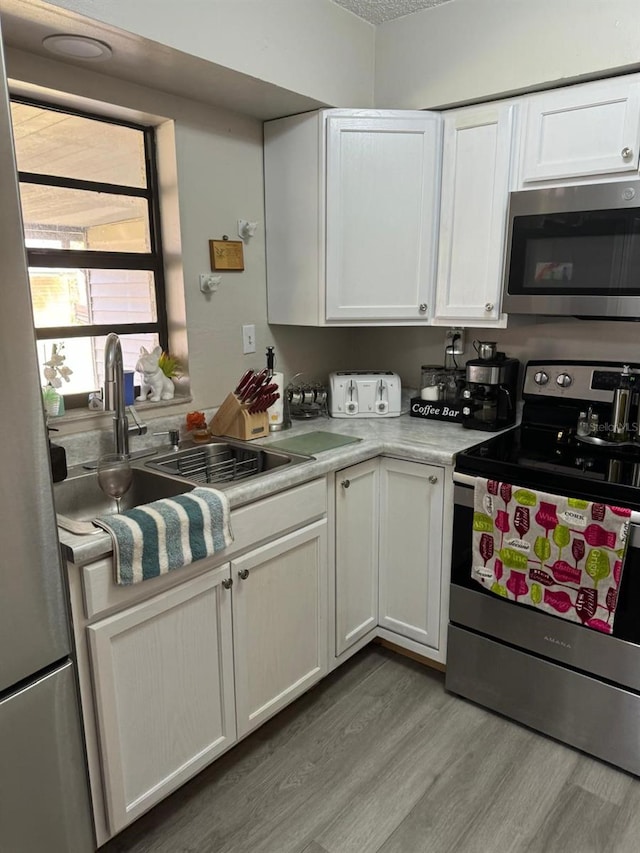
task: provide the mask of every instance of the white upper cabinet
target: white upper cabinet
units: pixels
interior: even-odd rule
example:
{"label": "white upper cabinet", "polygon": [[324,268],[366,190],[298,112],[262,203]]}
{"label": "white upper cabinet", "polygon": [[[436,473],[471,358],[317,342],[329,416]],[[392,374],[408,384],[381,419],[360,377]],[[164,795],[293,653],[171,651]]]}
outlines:
{"label": "white upper cabinet", "polygon": [[268,322],[304,325],[423,325],[432,317],[432,298],[435,270],[441,147],[441,116],[422,111],[368,111],[328,110],[265,123],[265,179]]}
{"label": "white upper cabinet", "polygon": [[556,182],[590,176],[610,176],[612,180],[638,170],[638,151],[640,136],[640,82],[637,75],[633,75],[579,85],[535,95],[527,99],[526,125],[521,173],[521,188],[526,188],[538,182]]}
{"label": "white upper cabinet", "polygon": [[326,125],[327,139],[326,220],[326,321],[356,320],[425,322],[429,316],[434,273],[440,153],[440,117],[423,113],[409,113],[401,117],[397,115],[375,118],[328,117]]}
{"label": "white upper cabinet", "polygon": [[516,104],[504,103],[445,112],[439,244],[434,323],[448,325],[471,324],[479,326],[505,326],[507,321],[500,311],[506,217],[510,187]]}

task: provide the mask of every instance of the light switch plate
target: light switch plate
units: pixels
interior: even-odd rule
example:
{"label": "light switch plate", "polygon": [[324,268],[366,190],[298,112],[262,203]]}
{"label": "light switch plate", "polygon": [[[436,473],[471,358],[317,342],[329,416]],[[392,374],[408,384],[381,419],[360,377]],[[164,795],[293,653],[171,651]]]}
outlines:
{"label": "light switch plate", "polygon": [[247,354],[256,352],[255,329],[255,325],[253,324],[242,325],[243,349],[243,353]]}

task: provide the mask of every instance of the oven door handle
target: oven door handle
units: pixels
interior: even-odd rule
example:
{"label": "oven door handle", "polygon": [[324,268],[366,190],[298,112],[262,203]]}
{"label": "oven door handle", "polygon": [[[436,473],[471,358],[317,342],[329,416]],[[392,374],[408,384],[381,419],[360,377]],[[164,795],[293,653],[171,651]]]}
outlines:
{"label": "oven door handle", "polygon": [[[630,524],[632,528],[630,532],[632,535],[632,540],[629,544],[637,548],[640,544],[640,530],[632,529],[640,526],[640,512],[632,511],[630,517]],[[453,483],[459,485],[474,488],[477,477],[453,471]]]}
{"label": "oven door handle", "polygon": [[475,476],[456,472],[454,470],[453,477],[453,482],[458,484],[467,486],[474,487],[477,479]]}

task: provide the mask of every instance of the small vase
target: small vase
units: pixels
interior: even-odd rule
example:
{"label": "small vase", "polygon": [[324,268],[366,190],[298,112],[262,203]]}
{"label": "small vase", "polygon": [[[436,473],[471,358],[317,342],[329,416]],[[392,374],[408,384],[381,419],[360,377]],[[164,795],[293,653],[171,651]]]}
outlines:
{"label": "small vase", "polygon": [[49,416],[54,417],[64,414],[64,397],[58,393],[55,388],[46,385],[42,390],[45,413]]}

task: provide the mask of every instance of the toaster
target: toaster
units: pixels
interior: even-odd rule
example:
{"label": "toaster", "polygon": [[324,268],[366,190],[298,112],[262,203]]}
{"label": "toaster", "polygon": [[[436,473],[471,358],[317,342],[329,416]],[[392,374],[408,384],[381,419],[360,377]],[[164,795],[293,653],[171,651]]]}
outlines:
{"label": "toaster", "polygon": [[401,403],[401,382],[398,375],[390,371],[341,371],[330,374],[329,393],[329,414],[335,418],[361,417],[395,417],[400,415]]}

